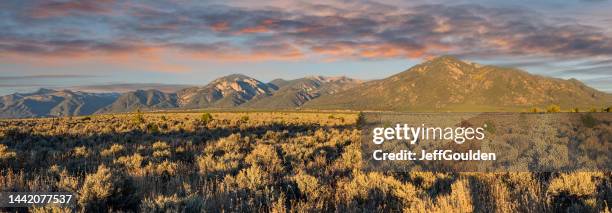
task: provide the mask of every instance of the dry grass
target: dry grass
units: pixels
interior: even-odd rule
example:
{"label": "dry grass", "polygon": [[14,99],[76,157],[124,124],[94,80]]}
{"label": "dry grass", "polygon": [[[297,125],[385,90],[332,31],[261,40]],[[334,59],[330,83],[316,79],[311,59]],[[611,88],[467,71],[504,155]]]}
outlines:
{"label": "dry grass", "polygon": [[[186,210],[203,211],[267,211],[276,212],[299,211],[397,211],[420,212],[518,212],[582,211],[595,212],[610,210],[612,181],[611,173],[433,173],[429,172],[401,173],[363,172],[360,147],[360,131],[353,127],[357,119],[357,114],[327,113],[254,112],[236,113],[225,112],[207,114],[199,113],[133,114],[91,116],[87,119],[75,118],[0,120],[0,191],[68,191],[78,195],[78,209],[86,211],[113,211],[178,212]],[[37,212],[63,212],[67,209],[33,208]]]}

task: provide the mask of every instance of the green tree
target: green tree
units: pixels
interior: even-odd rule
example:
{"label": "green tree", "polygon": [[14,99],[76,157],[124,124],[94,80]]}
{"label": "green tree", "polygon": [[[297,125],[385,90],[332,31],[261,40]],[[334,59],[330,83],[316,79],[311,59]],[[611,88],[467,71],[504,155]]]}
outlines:
{"label": "green tree", "polygon": [[357,127],[361,129],[362,125],[366,124],[365,123],[365,117],[364,113],[360,111],[357,116],[357,118],[356,123]]}
{"label": "green tree", "polygon": [[201,122],[206,125],[212,121],[213,119],[213,118],[212,114],[211,114],[207,112],[205,113],[203,113],[200,119]]}

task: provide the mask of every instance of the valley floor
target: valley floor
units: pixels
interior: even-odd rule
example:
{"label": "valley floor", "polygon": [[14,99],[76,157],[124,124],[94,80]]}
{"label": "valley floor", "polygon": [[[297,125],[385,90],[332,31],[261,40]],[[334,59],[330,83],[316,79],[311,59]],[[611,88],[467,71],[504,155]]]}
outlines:
{"label": "valley floor", "polygon": [[[63,118],[0,120],[0,191],[62,191],[77,195],[77,208],[86,211],[132,211],[153,212],[193,210],[198,211],[335,211],[342,212],[381,211],[436,212],[498,212],[609,211],[612,197],[612,174],[600,172],[584,173],[435,173],[428,172],[400,173],[363,172],[360,145],[360,131],[355,128],[357,114],[346,112],[270,112],[258,111],[231,112],[217,111],[209,114],[202,112],[173,112],[116,114]],[[35,211],[49,211],[44,208],[31,208]]]}

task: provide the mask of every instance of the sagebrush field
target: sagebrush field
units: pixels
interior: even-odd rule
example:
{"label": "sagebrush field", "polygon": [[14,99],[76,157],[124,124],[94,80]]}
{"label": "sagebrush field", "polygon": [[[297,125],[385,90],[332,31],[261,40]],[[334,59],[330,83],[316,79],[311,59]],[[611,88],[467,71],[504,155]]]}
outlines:
{"label": "sagebrush field", "polygon": [[[77,211],[96,212],[121,211],[164,212],[235,212],[239,211],[304,212],[330,211],[341,212],[383,211],[432,212],[546,212],[565,211],[609,212],[612,198],[612,174],[608,172],[578,173],[435,173],[428,172],[408,173],[365,173],[361,171],[360,132],[355,126],[358,114],[341,112],[259,112],[169,113],[140,113],[58,118],[7,120],[0,120],[0,191],[67,191],[77,195]],[[74,209],[46,208],[38,207],[30,211],[74,211]]]}

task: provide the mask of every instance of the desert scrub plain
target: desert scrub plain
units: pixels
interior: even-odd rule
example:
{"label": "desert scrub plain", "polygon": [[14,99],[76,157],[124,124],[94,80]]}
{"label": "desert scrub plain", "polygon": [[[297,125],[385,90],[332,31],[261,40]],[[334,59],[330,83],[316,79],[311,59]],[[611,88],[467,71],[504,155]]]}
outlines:
{"label": "desert scrub plain", "polygon": [[322,211],[345,212],[380,211],[431,212],[609,212],[612,195],[612,175],[608,172],[574,173],[436,173],[427,172],[407,173],[393,173],[363,172],[360,148],[360,133],[355,126],[357,113],[277,112],[218,112],[211,113],[141,113],[62,118],[0,120],[0,191],[66,191],[77,195],[76,209],[64,209],[53,207],[27,209],[34,212],[65,211],[103,212],[113,211],[136,212],[237,212],[242,211],[285,212],[315,212]]}

